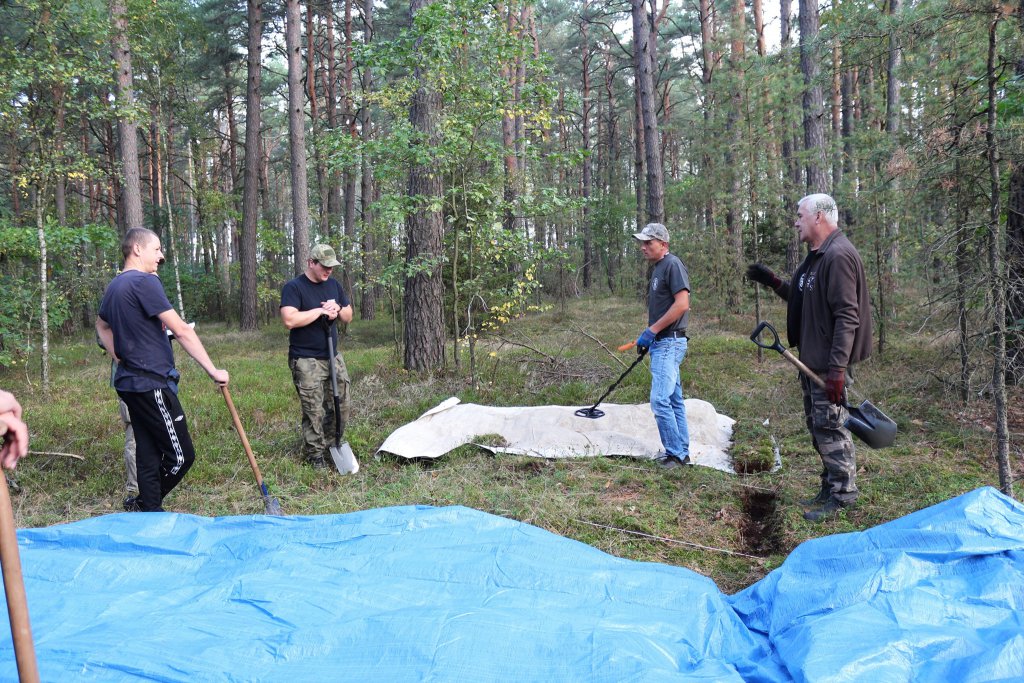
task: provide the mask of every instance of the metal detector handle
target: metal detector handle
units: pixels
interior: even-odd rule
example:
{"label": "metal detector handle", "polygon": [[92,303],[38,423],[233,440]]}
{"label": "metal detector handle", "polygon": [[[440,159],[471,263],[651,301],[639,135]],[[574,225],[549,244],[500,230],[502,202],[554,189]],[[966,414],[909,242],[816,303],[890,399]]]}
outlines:
{"label": "metal detector handle", "polygon": [[[636,342],[634,341],[617,347],[617,351],[624,352],[636,347]],[[643,348],[638,351],[639,356],[642,357],[649,352],[649,348]]]}
{"label": "metal detector handle", "polygon": [[[762,321],[751,334],[750,339],[758,346],[762,348],[778,351],[782,355],[799,370],[805,374],[821,388],[826,389],[826,382],[803,363],[787,349],[781,345],[778,333],[772,325],[766,321]],[[772,344],[763,343],[760,338],[762,333],[766,330],[770,331],[773,338]]]}

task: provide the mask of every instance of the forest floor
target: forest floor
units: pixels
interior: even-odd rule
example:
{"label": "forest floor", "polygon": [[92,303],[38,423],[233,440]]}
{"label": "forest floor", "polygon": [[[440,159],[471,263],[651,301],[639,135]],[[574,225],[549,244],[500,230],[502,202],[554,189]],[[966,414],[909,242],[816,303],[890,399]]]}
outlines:
{"label": "forest floor", "polygon": [[[287,366],[287,332],[277,320],[269,321],[260,333],[241,333],[226,325],[200,322],[197,329],[215,363],[231,372],[231,393],[271,493],[291,515],[342,513],[393,505],[462,505],[533,524],[621,557],[688,567],[713,579],[726,593],[743,589],[779,565],[794,547],[809,538],[870,528],[984,485],[998,486],[991,401],[980,391],[965,405],[953,388],[960,364],[948,335],[909,331],[859,368],[856,389],[900,424],[895,446],[877,451],[858,445],[858,506],[821,525],[806,522],[797,501],[817,492],[820,462],[805,431],[796,371],[775,352],[765,351],[761,360],[749,336],[754,320],[694,310],[683,376],[685,395],[710,401],[718,411],[737,419],[732,452],[739,475],[697,466],[665,471],[652,462],[618,458],[594,458],[552,461],[494,454],[466,445],[436,460],[423,462],[373,454],[390,433],[448,397],[493,406],[563,405],[589,407],[623,371],[622,359],[609,350],[636,337],[646,321],[642,305],[626,298],[586,298],[516,321],[500,334],[478,341],[473,375],[465,344],[458,366],[443,370],[424,377],[401,370],[391,319],[352,323],[341,345],[352,380],[353,410],[346,436],[362,464],[355,477],[314,470],[300,463],[299,407]],[[123,431],[109,377],[109,361],[88,332],[51,348],[51,390],[44,396],[38,381],[38,358],[21,369],[0,372],[0,385],[18,395],[30,427],[32,452],[10,477],[18,527],[39,527],[122,511],[123,485]],[[183,380],[180,393],[198,455],[194,468],[164,503],[168,511],[213,516],[262,513],[264,506],[221,394],[183,350],[175,349]],[[650,375],[638,367],[607,400],[616,403],[646,403]],[[1024,428],[1018,389],[1011,387],[1012,435],[1016,439]],[[784,309],[768,305],[764,317],[784,327]],[[778,444],[784,466],[772,473],[773,444]],[[1019,449],[1010,453],[1016,469],[1022,467]]]}

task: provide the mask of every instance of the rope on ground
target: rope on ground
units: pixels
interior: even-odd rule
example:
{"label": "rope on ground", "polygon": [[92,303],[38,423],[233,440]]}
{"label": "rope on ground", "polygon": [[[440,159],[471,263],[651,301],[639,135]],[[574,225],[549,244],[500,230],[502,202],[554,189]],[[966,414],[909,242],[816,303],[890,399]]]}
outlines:
{"label": "rope on ground", "polygon": [[579,519],[574,519],[572,521],[596,527],[620,532],[669,543],[673,543],[690,547],[744,557],[757,560],[763,560],[764,558],[758,556],[730,550],[708,546],[690,542],[682,541],[668,537],[664,537],[626,529],[600,524]]}

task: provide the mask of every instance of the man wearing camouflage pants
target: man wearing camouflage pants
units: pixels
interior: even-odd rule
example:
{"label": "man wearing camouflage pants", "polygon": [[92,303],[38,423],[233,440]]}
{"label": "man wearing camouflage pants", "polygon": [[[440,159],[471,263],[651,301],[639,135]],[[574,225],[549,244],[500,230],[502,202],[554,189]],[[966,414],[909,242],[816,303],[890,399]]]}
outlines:
{"label": "man wearing camouflage pants", "polygon": [[769,287],[787,302],[787,333],[790,346],[799,348],[800,359],[818,375],[826,378],[826,388],[822,389],[806,376],[801,375],[805,418],[814,446],[822,459],[821,487],[816,497],[801,503],[813,508],[803,515],[810,521],[819,522],[853,505],[857,498],[855,447],[850,432],[843,426],[846,419],[846,384],[852,384],[851,365],[870,356],[872,344],[872,321],[865,272],[859,253],[839,228],[836,202],[828,195],[812,194],[800,200],[795,223],[800,239],[809,245],[808,255],[787,284],[762,264],[751,264],[746,276],[753,281]]}
{"label": "man wearing camouflage pants", "polygon": [[311,249],[306,268],[302,274],[285,284],[282,290],[280,311],[283,322],[289,330],[289,364],[302,409],[303,455],[308,464],[317,469],[327,469],[326,456],[333,441],[334,412],[329,363],[329,349],[326,336],[329,328],[334,345],[336,370],[341,407],[341,414],[337,418],[343,431],[349,415],[349,378],[343,358],[338,350],[336,325],[326,326],[329,321],[352,322],[353,312],[349,300],[339,282],[331,277],[334,268],[340,264],[332,247],[319,243]]}

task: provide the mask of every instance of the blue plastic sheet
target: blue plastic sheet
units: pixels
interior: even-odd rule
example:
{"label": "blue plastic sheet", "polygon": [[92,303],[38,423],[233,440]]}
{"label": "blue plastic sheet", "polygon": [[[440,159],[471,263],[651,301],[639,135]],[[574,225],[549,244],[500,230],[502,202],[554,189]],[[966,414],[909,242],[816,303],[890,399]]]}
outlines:
{"label": "blue plastic sheet", "polygon": [[925,681],[965,683],[987,681],[1024,681],[1024,507],[992,488],[983,488],[863,532],[826,537],[803,543],[790,554],[783,566],[730,600],[748,628],[767,637],[781,662],[797,681]]}
{"label": "blue plastic sheet", "polygon": [[[777,571],[734,597],[725,596],[709,579],[682,568],[623,560],[529,525],[464,508],[401,507],[330,516],[205,518],[171,513],[117,514],[18,534],[38,660],[43,681],[520,681],[1014,680],[1024,676],[1024,509],[992,489],[983,489],[869,531],[820,539],[800,546]],[[0,680],[14,680],[16,670],[7,621],[0,628]]]}

